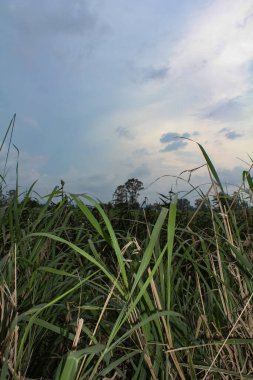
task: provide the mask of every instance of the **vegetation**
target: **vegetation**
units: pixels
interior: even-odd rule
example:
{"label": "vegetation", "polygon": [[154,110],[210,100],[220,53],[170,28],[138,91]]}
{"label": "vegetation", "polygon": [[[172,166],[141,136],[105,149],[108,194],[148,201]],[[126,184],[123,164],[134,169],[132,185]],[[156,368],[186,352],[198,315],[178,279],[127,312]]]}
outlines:
{"label": "vegetation", "polygon": [[[33,198],[33,184],[25,195],[19,194],[18,177],[15,191],[3,195],[4,174],[1,178],[0,233],[0,268],[1,272],[0,293],[0,380],[43,379],[69,380],[94,379],[253,379],[253,321],[252,308],[253,286],[253,252],[252,248],[253,216],[251,202],[253,186],[250,168],[242,173],[243,184],[233,196],[226,194],[215,168],[203,147],[199,145],[205,159],[210,178],[210,188],[207,194],[200,192],[195,207],[184,201],[178,200],[176,195],[162,196],[163,204],[138,206],[138,194],[143,184],[135,178],[115,190],[113,204],[103,205],[86,195],[71,195],[64,192],[64,182],[41,202]],[[121,203],[121,193],[127,195]]]}
{"label": "vegetation", "polygon": [[115,206],[122,206],[120,207],[127,205],[128,208],[135,208],[139,206],[138,202],[138,198],[140,194],[140,191],[143,190],[143,183],[137,179],[133,178],[132,179],[128,179],[128,181],[123,185],[119,185],[115,191],[113,195],[113,201]]}

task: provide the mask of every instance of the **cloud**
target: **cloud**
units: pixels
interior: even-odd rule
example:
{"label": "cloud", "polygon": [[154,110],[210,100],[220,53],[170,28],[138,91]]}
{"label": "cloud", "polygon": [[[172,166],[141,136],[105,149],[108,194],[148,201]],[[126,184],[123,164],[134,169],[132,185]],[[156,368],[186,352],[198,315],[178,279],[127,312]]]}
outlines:
{"label": "cloud", "polygon": [[205,118],[221,121],[228,122],[234,121],[232,122],[238,121],[242,119],[244,115],[244,107],[243,103],[238,100],[240,98],[231,98],[233,99],[228,99],[222,100],[207,108],[203,110],[202,115]]}
{"label": "cloud", "polygon": [[134,169],[129,175],[130,177],[141,178],[149,176],[151,173],[151,171],[146,163],[144,163]]}
{"label": "cloud", "polygon": [[77,1],[75,3],[67,1],[60,2],[58,1],[52,2],[44,1],[39,8],[33,1],[22,1],[22,3],[14,1],[11,8],[12,16],[16,19],[16,24],[19,30],[28,34],[53,34],[51,33],[70,35],[83,35],[97,26],[97,19],[95,15],[87,6],[86,2]]}
{"label": "cloud", "polygon": [[238,28],[245,28],[248,24],[251,20],[252,22],[253,16],[253,12],[251,13],[242,20],[243,21],[238,23]]}
{"label": "cloud", "polygon": [[[170,73],[174,81],[174,87],[179,91],[183,87],[182,97],[187,95],[188,102],[193,102],[192,106],[205,105],[211,102],[217,104],[225,98],[235,98],[241,96],[249,91],[252,86],[249,73],[248,64],[253,58],[253,53],[252,42],[253,38],[252,17],[252,0],[246,0],[238,6],[238,2],[226,0],[222,1],[214,0],[207,3],[196,12],[193,11],[191,19],[185,27],[185,38],[181,39],[175,47],[173,52],[170,56]],[[223,116],[224,110],[220,110],[220,115],[217,109],[218,114],[210,115],[210,117],[219,117]],[[239,28],[237,25],[243,22],[244,27]],[[238,111],[239,106],[234,104]],[[173,92],[175,94],[175,88]]]}
{"label": "cloud", "polygon": [[123,138],[128,140],[132,140],[134,139],[134,135],[130,130],[128,127],[125,127],[121,126],[117,128],[115,132],[116,134],[119,138]]}
{"label": "cloud", "polygon": [[234,168],[228,169],[224,168],[219,170],[218,173],[222,183],[238,186],[242,183],[242,174],[245,169],[245,168],[239,166],[235,166]]}
{"label": "cloud", "polygon": [[145,156],[149,155],[149,152],[147,148],[140,148],[136,150],[132,153],[135,155],[138,156]]}
{"label": "cloud", "polygon": [[229,131],[231,132],[227,132],[225,135],[228,139],[233,140],[238,138],[242,136],[243,136],[243,135],[234,131]]}
{"label": "cloud", "polygon": [[176,138],[184,137],[189,138],[192,136],[190,135],[192,134],[188,133],[181,134],[170,132],[167,133],[162,135],[160,139],[160,142],[163,143],[167,143],[172,141]]}
{"label": "cloud", "polygon": [[[0,12],[5,15],[3,22],[3,30],[6,36],[12,35],[11,39],[13,48],[8,54],[17,57],[21,68],[28,65],[32,76],[36,67],[41,73],[48,72],[52,72],[57,66],[57,72],[51,77],[55,78],[67,68],[69,75],[71,69],[82,66],[85,57],[90,56],[101,44],[107,36],[110,29],[106,22],[100,22],[100,20],[96,6],[91,5],[86,2],[78,0],[74,2],[63,0],[61,1],[57,0],[53,1],[45,0],[38,5],[36,1],[26,0],[21,1],[15,0],[5,5],[0,4]],[[77,73],[75,71],[70,73],[74,77]]]}
{"label": "cloud", "polygon": [[[198,139],[196,129],[200,131],[209,154],[226,167],[234,167],[234,158],[251,149],[252,142],[250,130],[251,121],[250,108],[251,92],[244,96],[252,85],[253,66],[249,62],[253,62],[253,37],[252,18],[247,17],[252,9],[252,0],[245,0],[238,5],[237,0],[206,0],[204,4],[184,1],[179,7],[173,2],[149,2],[149,6],[131,1],[125,5],[114,1],[105,2],[93,1],[45,0],[39,3],[32,0],[12,0],[8,2],[0,2],[1,30],[0,42],[4,55],[0,65],[3,75],[0,93],[3,115],[12,113],[13,106],[19,117],[31,116],[40,123],[36,131],[36,121],[22,121],[16,132],[18,148],[40,155],[48,155],[48,161],[38,171],[38,178],[49,172],[51,176],[66,172],[69,166],[79,166],[75,178],[94,173],[115,173],[115,181],[124,182],[129,172],[139,169],[146,169],[141,164],[146,162],[153,175],[162,175],[166,171],[178,173],[190,163],[189,153],[199,149],[181,137],[180,132],[187,130],[189,138]],[[245,125],[224,124],[228,114],[236,120],[244,114],[245,105]],[[105,186],[102,180],[97,179],[95,193],[108,189],[115,183],[111,179]],[[90,182],[91,178],[84,178],[80,184],[80,192]],[[103,35],[100,29],[110,23],[110,34]],[[247,139],[237,140],[239,133],[244,133]],[[225,126],[230,128],[222,134],[216,133]],[[87,54],[87,48],[95,49],[94,54]],[[202,112],[201,118],[196,118],[196,112]],[[131,12],[134,3],[135,13]],[[160,20],[159,28],[155,27]],[[243,22],[243,27],[237,26]]]}
{"label": "cloud", "polygon": [[163,67],[157,68],[151,67],[143,70],[143,80],[146,81],[158,81],[166,79],[167,75],[168,75],[169,69],[168,67]]}
{"label": "cloud", "polygon": [[153,66],[143,67],[136,67],[132,65],[130,65],[130,71],[132,72],[134,81],[138,83],[159,82],[161,82],[165,80],[168,76],[169,71],[169,67],[167,66],[163,66],[157,67]]}
{"label": "cloud", "polygon": [[166,147],[161,150],[161,152],[165,152],[176,151],[176,150],[184,148],[187,144],[185,141],[173,141],[175,142],[170,142],[170,143],[166,145]]}
{"label": "cloud", "polygon": [[224,128],[219,131],[219,133],[220,133],[224,134],[226,138],[230,140],[234,140],[239,138],[243,136],[243,134],[241,133],[236,132],[232,130],[226,129],[228,128]]}
{"label": "cloud", "polygon": [[180,134],[178,133],[169,132],[164,134],[163,134],[160,139],[160,141],[162,144],[166,144],[166,146],[160,151],[162,152],[166,152],[175,151],[184,148],[187,144],[186,140],[183,140],[182,137],[189,138],[193,135],[189,133]]}

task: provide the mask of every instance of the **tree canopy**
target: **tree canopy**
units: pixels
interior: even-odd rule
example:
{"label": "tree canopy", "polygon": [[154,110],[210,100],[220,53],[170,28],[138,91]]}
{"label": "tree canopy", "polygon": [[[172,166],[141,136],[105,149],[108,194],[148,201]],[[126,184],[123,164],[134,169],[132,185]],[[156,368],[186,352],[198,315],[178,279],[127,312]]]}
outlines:
{"label": "tree canopy", "polygon": [[119,185],[116,189],[113,195],[113,202],[115,206],[119,205],[123,205],[126,204],[131,206],[132,207],[138,206],[138,198],[140,194],[140,191],[143,190],[143,183],[139,180],[135,178],[131,178],[126,181],[123,185]]}

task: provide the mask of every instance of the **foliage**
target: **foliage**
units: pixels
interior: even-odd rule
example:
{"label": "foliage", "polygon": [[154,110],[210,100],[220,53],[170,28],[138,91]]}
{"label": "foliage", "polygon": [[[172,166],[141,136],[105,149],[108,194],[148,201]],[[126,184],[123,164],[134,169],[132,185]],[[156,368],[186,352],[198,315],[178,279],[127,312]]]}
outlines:
{"label": "foliage", "polygon": [[[188,212],[180,211],[180,202],[175,195],[165,207],[158,206],[142,208],[128,207],[122,214],[120,209],[111,205],[102,205],[89,197],[66,194],[62,186],[54,189],[43,204],[34,203],[32,186],[22,198],[18,192],[18,185],[14,195],[0,206],[0,268],[1,272],[0,293],[0,365],[1,369],[0,380],[39,379],[73,380],[90,379],[216,379],[253,379],[253,328],[252,309],[253,287],[252,275],[253,271],[252,254],[253,217],[252,208],[240,203],[240,207],[234,207],[234,203],[223,199],[224,189],[220,186],[218,174],[204,148],[199,146],[208,164],[214,199],[218,201],[214,205],[206,194],[198,193],[202,200],[193,210],[186,201]],[[235,199],[240,199],[241,193],[251,194],[249,176],[244,173],[242,185]],[[137,185],[135,195],[141,190]],[[58,196],[58,203],[51,203]]]}
{"label": "foliage", "polygon": [[117,206],[122,206],[127,205],[131,207],[131,208],[135,208],[139,206],[138,203],[138,198],[140,194],[140,191],[143,190],[143,183],[139,180],[135,178],[132,178],[127,180],[124,185],[119,185],[116,189],[113,195],[114,203]]}

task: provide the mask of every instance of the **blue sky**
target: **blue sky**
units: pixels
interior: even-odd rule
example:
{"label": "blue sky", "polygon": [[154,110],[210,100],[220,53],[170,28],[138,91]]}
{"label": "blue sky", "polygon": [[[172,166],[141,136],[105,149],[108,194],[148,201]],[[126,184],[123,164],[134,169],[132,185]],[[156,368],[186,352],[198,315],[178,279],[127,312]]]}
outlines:
{"label": "blue sky", "polygon": [[[187,186],[183,182],[176,185],[174,179],[166,177],[147,187],[157,178],[164,175],[176,176],[184,170],[193,168],[202,164],[203,159],[196,145],[180,138],[184,136],[203,144],[226,181],[236,184],[240,182],[242,170],[246,167],[240,159],[249,161],[247,154],[251,155],[253,143],[252,123],[253,119],[253,0],[247,0],[168,0],[107,0],[67,1],[2,0],[0,4],[0,47],[1,51],[0,70],[0,111],[1,139],[13,114],[17,114],[13,141],[20,151],[19,159],[20,185],[24,191],[34,180],[38,179],[37,190],[44,195],[63,179],[66,183],[66,190],[73,192],[88,192],[106,201],[111,199],[116,186],[123,183],[129,178],[138,177],[147,188],[146,194],[152,199],[157,198],[157,192],[167,192],[172,184],[180,190],[185,190]],[[10,187],[15,181],[16,152],[13,148],[9,163],[8,181]],[[194,173],[193,183],[206,183],[207,177],[205,170]],[[3,164],[5,151],[3,149],[0,159]]]}

